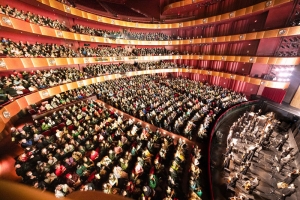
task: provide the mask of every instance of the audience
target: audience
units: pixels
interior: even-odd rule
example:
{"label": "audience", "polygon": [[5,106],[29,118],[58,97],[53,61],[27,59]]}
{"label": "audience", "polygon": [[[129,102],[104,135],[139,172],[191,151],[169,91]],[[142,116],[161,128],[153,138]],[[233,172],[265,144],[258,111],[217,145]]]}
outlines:
{"label": "audience", "polygon": [[[115,39],[119,38],[122,39],[134,40],[157,41],[161,41],[178,40],[182,39],[182,38],[173,34],[172,36],[164,33],[157,32],[153,33],[149,32],[148,33],[132,32],[126,29],[123,30],[123,32],[119,31],[99,29],[81,25],[82,24],[75,24],[70,27],[66,25],[65,21],[60,22],[56,19],[51,19],[48,17],[43,16],[29,12],[25,12],[16,8],[13,8],[8,5],[4,6],[0,5],[0,13],[19,19],[23,20],[27,22],[36,24],[40,26],[45,26],[59,30],[72,32],[89,35],[96,36],[105,37]],[[74,2],[66,0],[56,0],[71,7],[75,7]]]}
{"label": "audience", "polygon": [[138,40],[155,41],[164,41],[176,39],[178,38],[175,36],[172,37],[172,36],[162,33],[156,32],[158,33],[153,33],[149,32],[147,33],[133,32],[126,30],[124,30],[123,33],[123,38],[125,39],[134,40]]}
{"label": "audience", "polygon": [[72,7],[76,7],[76,5],[73,0],[55,0],[61,3],[65,4]]}
{"label": "audience", "polygon": [[[90,47],[86,46],[80,47],[76,50],[70,45],[46,44],[36,42],[35,44],[31,44],[28,42],[24,43],[23,41],[15,42],[11,40],[6,38],[2,38],[0,45],[0,56],[13,57],[102,57],[125,56],[149,56],[172,55],[179,55],[180,52],[172,50],[168,50],[164,48],[140,48],[128,49],[120,47],[114,47],[116,48],[108,47]],[[188,52],[184,52],[184,54],[188,54]]]}
{"label": "audience", "polygon": [[[127,63],[111,64],[88,64],[82,71],[75,68],[58,68],[49,70],[25,71],[14,71],[8,75],[6,74],[0,77],[0,103],[4,103],[20,95],[24,95],[33,92],[46,88],[51,87],[92,77],[107,74],[112,74],[123,73],[132,71],[145,70],[159,69],[178,68],[186,68],[189,66],[182,65],[178,65],[174,63],[165,61],[159,61],[155,62],[143,62],[131,64]],[[50,108],[49,106],[56,107],[61,103],[59,98],[58,101],[50,102],[42,106],[40,111],[46,110]],[[35,112],[34,113],[38,112],[39,114],[39,109],[35,110],[34,108]],[[68,99],[75,99],[69,96]],[[76,90],[75,93],[79,93]],[[45,105],[49,105],[48,107]]]}
{"label": "audience", "polygon": [[183,65],[177,65],[176,63],[164,61],[158,61],[156,62],[141,62],[132,64],[128,63],[110,64],[109,65],[105,64],[90,64],[86,66],[88,67],[83,68],[83,71],[90,75],[95,76],[103,75],[106,74],[110,74],[123,73],[133,71],[145,70],[162,69],[177,68],[186,67]]}
{"label": "audience", "polygon": [[70,31],[68,27],[66,26],[65,21],[61,22],[60,22],[56,19],[51,19],[48,17],[43,16],[29,12],[24,12],[23,10],[19,10],[16,8],[12,8],[8,5],[4,6],[0,5],[0,13],[3,14],[31,23],[41,26],[45,26],[56,29],[66,31]]}
{"label": "audience", "polygon": [[91,77],[86,73],[79,70],[75,68],[55,68],[57,69],[29,71],[25,71],[21,72],[13,71],[13,73],[8,76],[0,76],[0,94],[7,95],[0,99],[3,99],[6,101],[10,100],[14,97],[20,95],[26,94],[32,92],[61,84],[77,81],[83,79]]}
{"label": "audience", "polygon": [[[190,196],[186,195],[182,190],[181,179],[183,173],[187,170],[186,166],[190,157],[194,160],[201,159],[200,150],[196,146],[191,155],[187,154],[189,146],[181,139],[177,140],[141,125],[130,118],[126,120],[123,115],[105,107],[96,101],[81,101],[71,107],[67,107],[56,113],[62,121],[59,125],[50,123],[55,120],[54,116],[47,116],[39,123],[51,124],[46,132],[37,124],[27,124],[21,129],[12,128],[11,133],[14,140],[24,148],[24,153],[17,157],[15,166],[17,174],[22,177],[24,183],[36,188],[54,192],[56,197],[63,197],[75,190],[85,191],[90,190],[101,190],[108,194],[116,194],[135,199],[141,198],[146,199],[196,199],[191,196],[201,196],[200,187],[193,187],[200,182],[198,163],[192,166],[189,176],[195,176],[190,180],[194,181]],[[78,115],[84,116],[78,124]],[[69,119],[72,124],[66,125]]]}
{"label": "audience", "polygon": [[154,75],[145,75],[127,78],[123,78],[99,83],[101,89],[98,95],[100,99],[117,108],[129,114],[154,125],[184,136],[190,139],[197,132],[199,138],[204,138],[213,120],[219,112],[237,103],[247,100],[245,96],[225,88],[218,86],[213,86],[186,79],[169,79]]}
{"label": "audience", "polygon": [[[92,85],[87,85],[89,86],[85,86],[71,90],[58,94],[54,95],[54,96],[47,99],[42,100],[42,102],[36,103],[31,105],[30,108],[29,113],[33,115],[34,114],[39,114],[61,107],[59,106],[64,106],[77,101],[81,100],[85,98],[91,97],[97,93],[96,88]],[[55,120],[61,120],[56,116],[55,116]],[[54,111],[53,115],[57,115]]]}
{"label": "audience", "polygon": [[97,29],[85,26],[78,24],[74,25],[73,24],[71,31],[74,32],[82,34],[90,35],[95,36],[105,37],[112,38],[122,38],[122,35],[120,31],[107,30]]}

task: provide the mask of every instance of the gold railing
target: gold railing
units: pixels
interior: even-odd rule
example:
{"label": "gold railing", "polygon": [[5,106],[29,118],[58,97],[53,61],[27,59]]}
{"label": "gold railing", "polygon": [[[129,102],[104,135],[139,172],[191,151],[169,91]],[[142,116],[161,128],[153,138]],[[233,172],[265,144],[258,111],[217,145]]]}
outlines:
{"label": "gold railing", "polygon": [[129,56],[107,57],[87,57],[53,58],[0,58],[0,71],[27,68],[38,68],[47,66],[51,67],[56,66],[79,64],[103,63],[108,62],[148,61],[181,59],[194,60],[204,60],[227,61],[235,62],[252,63],[266,64],[273,65],[296,65],[300,64],[300,57],[268,57],[246,56],[233,56],[211,55],[171,55],[169,56]]}
{"label": "gold railing", "polygon": [[78,17],[107,24],[115,25],[119,26],[135,28],[152,29],[167,29],[182,28],[186,27],[195,26],[224,21],[224,20],[233,19],[247,15],[256,14],[265,11],[274,7],[280,6],[286,3],[293,1],[294,0],[280,0],[266,1],[244,8],[234,11],[210,17],[189,21],[184,22],[163,24],[139,23],[131,22],[120,20],[110,18],[97,15],[80,10],[66,5],[58,2],[54,0],[36,0],[39,2],[50,7],[67,13]]}

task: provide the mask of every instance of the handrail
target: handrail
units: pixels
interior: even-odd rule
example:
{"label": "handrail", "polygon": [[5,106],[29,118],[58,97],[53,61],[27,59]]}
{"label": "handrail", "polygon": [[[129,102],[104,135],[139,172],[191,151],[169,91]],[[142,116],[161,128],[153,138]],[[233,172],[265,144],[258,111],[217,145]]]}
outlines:
{"label": "handrail", "polygon": [[209,143],[208,148],[208,172],[210,185],[211,199],[214,200],[214,196],[212,183],[211,170],[211,163],[210,161],[211,159],[210,154],[211,156],[211,151],[212,139],[214,135],[215,130],[218,124],[224,117],[227,114],[233,110],[239,107],[249,105],[254,104],[260,101],[258,100],[253,100],[251,101],[243,102],[233,106],[224,111],[218,118],[214,123],[213,127],[210,133]]}
{"label": "handrail", "polygon": [[10,70],[26,68],[38,68],[48,66],[52,67],[57,66],[65,65],[82,64],[86,64],[114,62],[146,61],[169,60],[185,59],[188,60],[205,60],[229,62],[257,63],[261,64],[276,65],[296,65],[300,64],[300,57],[274,57],[252,56],[247,56],[225,55],[174,55],[156,56],[152,56],[127,56],[105,57],[79,57],[57,58],[53,58],[49,57],[45,58],[34,58],[10,57],[0,58],[0,71],[6,70]]}
{"label": "handrail", "polygon": [[256,14],[274,7],[280,6],[283,4],[293,1],[294,0],[287,0],[265,1],[245,8],[222,14],[206,18],[189,21],[177,23],[163,24],[139,23],[125,21],[101,16],[90,13],[85,12],[81,10],[67,6],[54,0],[36,0],[39,2],[52,8],[65,12],[74,16],[79,17],[86,19],[103,23],[126,27],[136,28],[151,29],[169,29],[189,27],[194,26],[213,23],[231,19],[236,19],[243,16],[247,15]]}
{"label": "handrail", "polygon": [[201,44],[206,44],[210,43],[213,44],[217,43],[234,42],[238,42],[252,40],[264,39],[280,37],[284,37],[300,35],[300,26],[296,26],[276,29],[240,34],[222,36],[202,38],[194,38],[182,40],[151,41],[140,40],[116,39],[112,39],[104,37],[75,33],[69,31],[65,31],[54,29],[49,27],[36,25],[22,20],[7,16],[7,15],[0,14],[0,18],[5,20],[0,21],[0,25],[9,29],[18,30],[25,32],[31,33],[36,35],[40,35],[70,40],[97,43],[112,44],[135,45],[164,45],[162,46],[171,45],[178,45]]}

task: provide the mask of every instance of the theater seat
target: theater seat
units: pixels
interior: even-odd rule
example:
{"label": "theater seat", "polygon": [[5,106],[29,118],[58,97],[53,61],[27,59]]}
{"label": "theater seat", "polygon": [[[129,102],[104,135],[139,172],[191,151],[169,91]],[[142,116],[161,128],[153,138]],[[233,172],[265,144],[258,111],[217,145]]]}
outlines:
{"label": "theater seat", "polygon": [[55,126],[51,128],[51,133],[54,134],[56,133],[56,130],[60,127],[57,126]]}
{"label": "theater seat", "polygon": [[73,124],[68,126],[68,130],[70,131],[74,130],[75,126]]}
{"label": "theater seat", "polygon": [[51,131],[49,130],[46,131],[41,134],[45,136],[50,136],[51,135]]}
{"label": "theater seat", "polygon": [[33,109],[29,109],[28,112],[32,115],[36,114],[36,111]]}
{"label": "theater seat", "polygon": [[65,123],[60,123],[58,126],[59,129],[63,129],[65,127]]}

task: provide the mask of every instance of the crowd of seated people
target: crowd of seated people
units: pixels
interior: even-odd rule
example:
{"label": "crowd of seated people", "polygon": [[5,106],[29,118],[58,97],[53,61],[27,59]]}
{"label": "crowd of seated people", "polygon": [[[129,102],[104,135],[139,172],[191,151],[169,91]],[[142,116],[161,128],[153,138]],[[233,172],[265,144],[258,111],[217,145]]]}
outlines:
{"label": "crowd of seated people", "polygon": [[[80,88],[77,88],[73,90],[69,90],[60,94],[54,95],[54,96],[35,104],[32,104],[29,109],[29,113],[33,115],[38,114],[55,109],[60,106],[66,105],[75,101],[95,95],[99,94],[101,88],[96,84],[91,84],[93,85],[84,86]],[[99,76],[103,74],[112,74],[125,72],[129,71],[142,70],[152,69],[167,68],[176,67],[177,64],[170,62],[159,61],[161,62],[143,62],[134,64],[124,63],[115,64],[97,65],[86,65],[88,66],[82,69],[85,73],[85,78],[93,76]],[[67,68],[69,69],[64,71],[68,77],[68,74],[71,68]],[[58,84],[55,82],[51,82],[51,86]]]}
{"label": "crowd of seated people", "polygon": [[79,52],[73,49],[68,45],[62,45],[47,43],[45,44],[37,42],[35,44],[31,44],[28,42],[18,41],[20,42],[15,42],[8,38],[3,38],[1,39],[0,48],[0,56],[13,57],[79,57],[81,56]]}
{"label": "crowd of seated people", "polygon": [[64,4],[72,7],[76,7],[76,3],[75,5],[74,1],[70,0],[55,0],[57,1]]}
{"label": "crowd of seated people", "polygon": [[[285,132],[278,131],[277,127],[280,122],[275,118],[275,114],[271,112],[261,116],[261,109],[257,113],[251,112],[246,112],[238,120],[234,122],[230,129],[227,139],[227,145],[223,167],[229,175],[227,185],[228,190],[236,194],[229,199],[243,200],[248,199],[254,199],[255,194],[267,199],[278,199],[283,200],[295,192],[295,186],[293,183],[300,174],[299,170],[291,165],[295,152],[288,142],[289,134]],[[269,187],[261,187],[258,192],[257,188],[262,182],[267,183]]]}
{"label": "crowd of seated people", "polygon": [[122,35],[120,31],[106,30],[101,29],[97,29],[85,26],[78,24],[74,25],[73,24],[71,31],[74,32],[82,34],[90,35],[95,36],[105,37],[114,38],[121,38]]}
{"label": "crowd of seated people", "polygon": [[85,26],[78,24],[72,26],[71,32],[75,32],[77,33],[95,36],[106,37],[115,39],[120,38],[120,39],[137,40],[156,41],[165,41],[174,39],[178,39],[177,37],[173,37],[169,35],[162,33],[159,32],[155,33],[146,33],[132,32],[127,30],[123,30],[123,33],[120,31],[106,30],[93,28]]}
{"label": "crowd of seated people", "polygon": [[18,10],[17,8],[13,8],[8,5],[4,6],[0,5],[0,13],[3,14],[31,23],[41,26],[45,26],[56,29],[66,31],[70,31],[68,27],[66,25],[64,21],[62,22],[60,22],[56,19],[54,20],[47,17],[36,14],[34,14],[30,12],[26,12],[22,10]]}
{"label": "crowd of seated people", "polygon": [[92,96],[97,94],[98,89],[93,85],[87,85],[89,86],[85,86],[64,92],[63,93],[57,94],[47,99],[45,99],[40,102],[30,105],[29,109],[29,113],[33,115],[38,114],[38,115],[44,112],[45,112],[58,108],[62,106],[65,106],[72,103]]}
{"label": "crowd of seated people", "polygon": [[153,56],[164,55],[179,55],[179,51],[169,50],[162,48],[136,48],[131,50],[131,51],[125,48],[119,47],[111,48],[113,47],[92,47],[84,46],[77,49],[73,49],[71,45],[62,45],[47,43],[45,44],[37,42],[35,44],[31,44],[28,42],[24,43],[23,41],[15,42],[8,38],[2,38],[0,45],[0,56],[13,57],[100,57],[104,56],[108,57],[113,56],[144,56],[149,55]]}
{"label": "crowd of seated people", "polygon": [[165,41],[175,39],[171,36],[163,33],[158,32],[156,33],[149,33],[133,32],[126,30],[123,31],[123,36],[125,39],[134,40],[138,40],[155,41]]}
{"label": "crowd of seated people", "polygon": [[[64,21],[60,22],[56,19],[54,20],[48,17],[43,16],[29,12],[25,12],[16,8],[13,8],[8,5],[4,6],[0,5],[0,13],[19,19],[23,20],[27,22],[42,26],[46,26],[52,28],[64,31],[68,31],[83,34],[95,36],[106,37],[115,39],[117,38],[133,40],[159,41],[166,41],[176,39],[182,39],[178,36],[173,36],[158,32],[154,33],[145,33],[133,32],[126,30],[122,31],[107,30],[85,26],[79,24],[75,24],[71,27],[68,27]],[[73,3],[65,0],[59,0],[59,2],[66,4],[70,6],[75,7]]]}
{"label": "crowd of seated people", "polygon": [[120,56],[134,56],[134,54],[126,49],[121,47],[117,47],[113,48],[109,47],[93,47],[95,48],[88,47],[84,46],[86,47],[80,47],[78,50],[81,56],[88,57],[96,57],[100,56],[103,57]]}
{"label": "crowd of seated people", "polygon": [[226,88],[200,83],[199,82],[181,78],[175,79],[169,79],[156,75],[145,75],[118,79],[99,83],[101,89],[98,95],[100,99],[117,108],[131,115],[139,118],[156,126],[175,133],[183,135],[190,139],[194,134],[196,130],[199,138],[204,138],[213,120],[220,111],[229,107],[234,104],[247,100],[245,95],[232,91]]}
{"label": "crowd of seated people", "polygon": [[76,69],[77,68],[55,68],[57,69],[45,70],[27,71],[19,72],[14,70],[12,74],[4,76],[0,76],[0,89],[1,99],[5,102],[13,99],[14,97],[32,92],[42,89],[62,84],[76,81],[81,79],[85,79],[89,77],[86,73]]}
{"label": "crowd of seated people", "polygon": [[[199,199],[203,191],[190,189],[189,197],[182,189],[182,175],[188,168],[189,159],[193,157],[193,163],[197,164],[197,160],[201,158],[200,151],[197,146],[191,155],[187,155],[189,146],[181,139],[177,140],[169,136],[161,134],[158,130],[152,130],[131,118],[127,119],[112,109],[108,109],[96,101],[83,101],[53,113],[42,120],[36,121],[32,124],[25,124],[21,129],[11,128],[12,139],[24,149],[23,153],[16,158],[15,168],[17,175],[22,176],[22,182],[35,188],[54,192],[56,197],[63,197],[75,190],[85,191],[90,190],[100,190],[108,194],[116,194],[135,199]],[[191,166],[190,176],[200,170]],[[196,183],[195,177],[191,178],[191,189]]]}
{"label": "crowd of seated people", "polygon": [[134,53],[134,55],[141,56],[154,56],[161,55],[159,56],[168,55],[180,55],[179,51],[169,50],[165,48],[134,48],[133,50],[132,48],[132,53]]}
{"label": "crowd of seated people", "polygon": [[[26,94],[43,89],[51,87],[92,77],[107,74],[123,73],[131,71],[145,70],[158,69],[162,69],[182,67],[186,68],[188,66],[182,65],[178,65],[174,63],[165,61],[159,61],[155,62],[142,62],[131,64],[127,63],[111,64],[95,64],[90,64],[83,68],[83,71],[78,70],[75,68],[58,68],[49,70],[23,71],[14,71],[8,75],[6,74],[0,77],[0,104],[7,102],[15,97]],[[38,113],[38,110],[34,111]]]}
{"label": "crowd of seated people", "polygon": [[146,70],[161,69],[165,69],[181,67],[186,67],[183,65],[177,65],[176,63],[163,61],[158,61],[156,62],[141,62],[132,64],[130,63],[124,63],[114,64],[112,63],[108,65],[106,64],[90,64],[83,68],[83,71],[90,75],[95,76],[103,75],[106,74],[123,73],[133,71]]}

